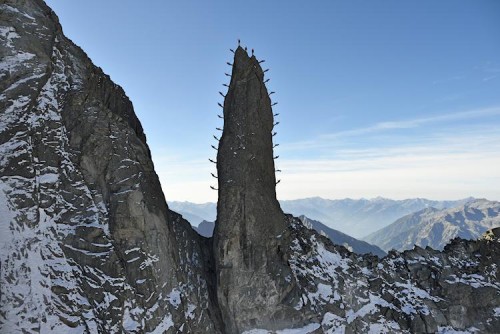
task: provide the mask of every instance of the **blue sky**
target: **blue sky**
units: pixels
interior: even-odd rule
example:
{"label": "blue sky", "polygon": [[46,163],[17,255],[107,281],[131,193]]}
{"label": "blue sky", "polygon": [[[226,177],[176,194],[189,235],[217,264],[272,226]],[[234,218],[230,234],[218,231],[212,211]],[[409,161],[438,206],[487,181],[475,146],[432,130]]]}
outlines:
{"label": "blue sky", "polygon": [[277,191],[281,199],[321,196],[326,198],[367,197],[454,199],[472,196],[500,200],[500,1],[320,1],[310,2],[288,1],[155,1],[140,2],[109,0],[72,1],[50,0],[49,4],[58,15],[66,35],[85,50],[91,59],[123,87],[132,101],[145,129],[167,200],[216,201],[216,193],[208,188],[215,181],[209,176],[214,167],[207,159],[215,155],[211,147],[215,127],[222,125],[216,115],[226,72],[232,55],[229,51],[239,38],[270,68],[268,89],[275,91],[276,111],[280,113],[277,140],[278,167],[283,170]]}

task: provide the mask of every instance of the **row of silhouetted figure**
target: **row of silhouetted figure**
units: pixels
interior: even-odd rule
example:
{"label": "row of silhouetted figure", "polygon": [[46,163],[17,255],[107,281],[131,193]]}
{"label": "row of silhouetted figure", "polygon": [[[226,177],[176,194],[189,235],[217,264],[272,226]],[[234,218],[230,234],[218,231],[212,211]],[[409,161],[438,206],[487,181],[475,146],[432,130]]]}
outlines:
{"label": "row of silhouetted figure", "polygon": [[[212,163],[216,165],[217,161],[213,159],[209,158],[208,160]],[[214,179],[218,179],[218,176],[212,172],[210,174]],[[223,113],[221,114],[218,113],[217,116],[220,119],[224,119]],[[221,139],[215,135],[212,136],[217,142]],[[272,135],[273,139],[277,134],[277,131],[272,131]],[[227,96],[219,90],[219,94],[224,98]],[[222,103],[218,102],[218,106],[222,109],[224,108]],[[224,128],[216,127],[216,130],[222,132]],[[278,121],[273,124],[273,130],[275,126],[281,123]],[[218,150],[217,146],[211,145],[212,148],[217,151]],[[213,190],[217,190],[219,189],[211,185],[210,188]],[[232,67],[234,65],[230,62],[226,62],[226,64]],[[271,107],[276,106],[278,102],[271,103]],[[231,74],[225,73],[225,76],[231,78]],[[229,85],[223,82],[223,86],[229,88]],[[262,73],[267,73],[270,69],[265,69]],[[267,84],[270,80],[269,78],[263,81]],[[254,49],[251,49],[251,55],[254,56]],[[276,185],[282,181],[279,178],[276,182]],[[272,91],[268,94],[270,96],[276,93]],[[274,113],[273,117],[279,116],[279,113]],[[279,158],[279,155],[273,156],[275,160]],[[274,144],[273,149],[279,146],[279,144]],[[266,62],[264,60],[260,60],[258,64]],[[275,169],[275,172],[281,172],[281,169]],[[236,52],[232,49],[229,49],[233,54]],[[240,41],[238,38],[238,47],[240,47]],[[244,47],[244,49],[247,53],[247,47]]]}

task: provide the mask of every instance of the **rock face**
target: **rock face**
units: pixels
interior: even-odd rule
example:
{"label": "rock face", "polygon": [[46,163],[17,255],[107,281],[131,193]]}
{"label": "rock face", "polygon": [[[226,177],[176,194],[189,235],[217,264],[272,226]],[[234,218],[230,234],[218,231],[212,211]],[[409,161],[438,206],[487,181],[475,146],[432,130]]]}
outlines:
{"label": "rock face", "polygon": [[500,202],[490,201],[482,199],[478,199],[454,208],[440,210],[433,208],[425,209],[398,219],[392,224],[368,236],[364,240],[377,245],[387,251],[391,249],[395,249],[400,251],[413,248],[414,244],[423,247],[430,246],[431,248],[442,250],[448,242],[454,238],[459,237],[465,239],[477,239],[487,230],[494,227],[500,227]]}
{"label": "rock face", "polygon": [[198,332],[217,331],[219,327],[217,316],[209,296],[207,244],[194,233],[187,222],[168,210],[150,155],[142,128],[124,91],[89,60],[85,53],[64,36],[55,14],[41,1],[3,1],[0,6],[0,29],[2,41],[0,45],[0,224],[1,228],[0,323],[3,333],[64,331],[73,333],[148,332],[185,329]]}
{"label": "rock face", "polygon": [[494,333],[500,328],[500,246],[496,229],[479,241],[453,240],[442,252],[418,248],[402,253],[392,252],[382,259],[368,255],[356,255],[306,227],[297,218],[283,214],[276,199],[271,130],[273,126],[271,107],[258,61],[240,48],[236,50],[232,79],[224,106],[224,129],[218,152],[219,193],[218,214],[214,238],[200,237],[181,216],[168,208],[155,173],[143,131],[123,90],[90,61],[83,52],[64,36],[55,14],[40,0],[12,0],[0,2],[0,333],[9,333],[271,333],[278,329],[292,329],[304,333],[412,332],[439,333],[454,330]]}
{"label": "rock face", "polygon": [[[273,152],[272,132],[274,127],[271,101],[264,83],[264,74],[255,56],[249,57],[242,47],[238,47],[235,52],[231,80],[223,107],[224,126],[218,149],[217,162],[219,193],[214,239],[217,280],[217,297],[227,332],[232,333],[251,328],[259,323],[272,327],[281,327],[286,314],[295,310],[288,310],[283,300],[291,297],[291,285],[284,280],[291,273],[283,257],[284,245],[280,237],[287,229],[284,215],[276,198],[276,183]],[[263,309],[271,311],[263,313]]]}

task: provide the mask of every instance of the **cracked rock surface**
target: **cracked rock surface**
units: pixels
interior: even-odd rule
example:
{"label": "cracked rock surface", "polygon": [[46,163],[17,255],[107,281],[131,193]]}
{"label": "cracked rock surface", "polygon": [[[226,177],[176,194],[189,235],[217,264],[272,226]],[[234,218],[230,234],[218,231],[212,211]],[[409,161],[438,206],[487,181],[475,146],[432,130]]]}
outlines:
{"label": "cracked rock surface", "polygon": [[49,332],[60,330],[66,333],[159,332],[215,332],[219,330],[218,318],[209,295],[207,242],[191,230],[190,224],[168,209],[150,155],[142,128],[124,91],[90,61],[84,52],[65,37],[54,13],[41,1],[2,1],[0,5],[0,179],[0,260],[0,324],[2,333]]}

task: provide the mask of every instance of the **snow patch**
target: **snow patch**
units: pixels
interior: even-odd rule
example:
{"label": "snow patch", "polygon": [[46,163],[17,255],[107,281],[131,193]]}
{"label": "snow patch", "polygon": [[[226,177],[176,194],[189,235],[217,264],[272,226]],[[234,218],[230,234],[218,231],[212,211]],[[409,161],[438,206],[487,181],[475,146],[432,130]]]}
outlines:
{"label": "snow patch", "polygon": [[450,326],[443,327],[439,326],[441,327],[438,327],[438,331],[437,334],[467,334],[480,332],[478,331],[480,330],[474,327],[471,327],[465,330],[457,330]]}
{"label": "snow patch", "polygon": [[167,314],[161,321],[159,324],[153,331],[147,333],[152,334],[163,334],[170,328],[174,326],[173,319],[172,321],[172,316],[169,314]]}
{"label": "snow patch", "polygon": [[[11,226],[14,221],[14,214],[11,210],[8,203],[8,199],[5,194],[5,185],[0,181],[0,250],[6,247],[10,243],[12,242],[12,238],[13,234],[12,233]],[[4,252],[0,252],[0,259],[3,259]]]}
{"label": "snow patch", "polygon": [[243,334],[276,334],[305,334],[310,333],[320,328],[320,324],[316,323],[312,323],[310,324],[300,328],[296,328],[286,329],[274,331],[270,331],[263,329],[256,329],[248,330],[242,333]]}
{"label": "snow patch", "polygon": [[176,309],[181,303],[181,291],[176,288],[175,288],[168,294],[167,298],[171,305],[175,307]]}

